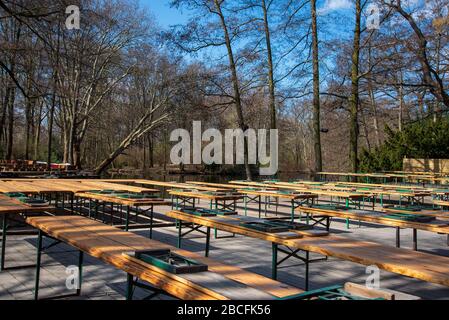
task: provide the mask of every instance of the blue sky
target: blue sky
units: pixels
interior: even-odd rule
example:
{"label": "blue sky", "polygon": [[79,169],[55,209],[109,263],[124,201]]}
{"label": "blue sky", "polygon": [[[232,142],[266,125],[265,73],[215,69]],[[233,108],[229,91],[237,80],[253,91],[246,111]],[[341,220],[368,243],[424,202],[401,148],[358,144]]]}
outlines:
{"label": "blue sky", "polygon": [[180,24],[186,22],[188,18],[188,15],[175,8],[170,8],[169,3],[171,2],[168,0],[139,0],[140,4],[145,7],[149,9],[154,15],[157,19],[157,22],[163,27],[167,27],[171,25]]}
{"label": "blue sky", "polygon": [[[157,19],[159,24],[163,27],[169,27],[170,25],[181,24],[188,20],[188,13],[184,12],[175,8],[170,8],[169,3],[171,2],[168,0],[139,0],[140,4],[145,7],[149,9],[154,15]],[[340,12],[344,11],[351,10],[353,6],[353,2],[350,0],[319,0],[318,3],[318,9],[320,14],[325,15],[334,12]]]}

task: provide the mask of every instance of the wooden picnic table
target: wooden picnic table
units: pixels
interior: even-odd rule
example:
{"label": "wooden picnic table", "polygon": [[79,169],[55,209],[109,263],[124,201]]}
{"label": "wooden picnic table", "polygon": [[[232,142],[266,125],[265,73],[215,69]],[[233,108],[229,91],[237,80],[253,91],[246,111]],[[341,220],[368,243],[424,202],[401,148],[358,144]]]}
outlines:
{"label": "wooden picnic table", "polygon": [[[394,227],[396,228],[396,246],[400,248],[400,228],[409,228],[413,230],[413,247],[416,252],[417,248],[417,230],[422,230],[436,233],[449,235],[449,221],[436,219],[436,220],[429,222],[418,222],[401,220],[388,217],[386,217],[386,213],[381,211],[361,210],[335,209],[327,209],[308,207],[301,207],[296,209],[307,215],[307,219],[313,219],[313,215],[317,215],[321,216],[326,215],[333,217],[343,218],[347,220],[355,220],[374,223]],[[448,240],[448,246],[449,244],[449,236],[447,236]]]}
{"label": "wooden picnic table", "polygon": [[186,183],[190,185],[197,185],[202,186],[219,188],[226,189],[236,190],[248,188],[247,186],[238,184],[224,183],[212,183],[196,181],[187,181]]}
{"label": "wooden picnic table", "polygon": [[449,212],[447,211],[440,210],[436,209],[430,209],[422,208],[418,210],[415,210],[414,207],[386,207],[381,209],[383,210],[381,211],[388,213],[398,213],[413,214],[436,217],[440,219],[445,220],[449,219]]}
{"label": "wooden picnic table", "polygon": [[[111,227],[89,219],[77,216],[64,216],[60,217],[38,217],[28,218],[26,222],[39,230],[37,263],[35,285],[35,299],[39,298],[39,280],[41,266],[42,238],[47,236],[65,243],[80,251],[79,267],[82,271],[83,257],[84,252],[127,273],[127,299],[132,299],[132,293],[135,286],[143,287],[156,291],[162,291],[181,299],[234,300],[259,299],[264,300],[282,298],[301,293],[301,290],[233,266],[230,266],[185,250],[178,249],[169,245]],[[208,271],[195,274],[174,274],[130,256],[129,253],[145,250],[159,250],[167,249],[175,253],[208,265]],[[80,295],[82,286],[75,294]],[[141,281],[150,284],[145,286]]]}
{"label": "wooden picnic table", "polygon": [[0,183],[0,192],[6,193],[7,192],[21,192],[30,194],[47,193],[72,193],[95,190],[104,190],[108,189],[113,190],[120,190],[139,193],[151,193],[158,192],[158,190],[138,187],[114,183],[97,181],[93,181],[89,179],[82,180],[60,179],[37,179],[39,180],[27,181],[21,181],[17,180],[11,181],[4,181]]}
{"label": "wooden picnic table", "polygon": [[52,206],[33,206],[24,203],[12,198],[0,194],[0,215],[2,219],[2,236],[0,270],[1,271],[5,270],[6,240],[7,242],[7,232],[10,227],[8,226],[8,222],[11,215],[23,215],[25,216],[32,213],[41,213],[50,212],[56,209]]}
{"label": "wooden picnic table", "polygon": [[178,220],[190,222],[210,228],[216,228],[225,231],[272,242],[272,277],[277,278],[277,253],[280,245],[290,249],[289,254],[298,257],[299,250],[305,253],[303,259],[306,266],[306,279],[308,279],[309,260],[309,253],[311,252],[364,265],[375,265],[384,270],[406,276],[442,285],[449,286],[449,258],[431,254],[383,245],[378,243],[351,239],[346,237],[333,235],[321,236],[305,236],[297,238],[283,238],[262,232],[241,227],[232,217],[201,217],[179,211],[170,211],[167,215]]}
{"label": "wooden picnic table", "polygon": [[246,188],[242,189],[239,189],[238,192],[244,195],[244,210],[246,216],[247,212],[248,204],[255,201],[258,205],[258,214],[260,219],[262,211],[262,197],[264,197],[265,211],[266,216],[267,210],[268,199],[272,197],[276,199],[276,212],[277,214],[278,204],[280,199],[288,200],[290,202],[291,210],[291,219],[294,220],[294,215],[295,209],[299,206],[313,204],[318,197],[318,195],[313,194],[306,192],[307,193],[302,192],[290,191],[273,190],[259,189]]}
{"label": "wooden picnic table", "polygon": [[[128,231],[130,227],[131,209],[135,208],[135,217],[137,221],[139,213],[141,215],[149,214],[150,222],[148,226],[150,233],[150,238],[152,238],[154,219],[154,206],[170,206],[172,203],[163,199],[153,198],[138,198],[136,199],[128,198],[115,194],[106,194],[87,192],[75,193],[77,201],[77,205],[80,209],[78,199],[86,199],[89,201],[88,208],[88,215],[91,219],[93,217],[92,208],[94,211],[95,218],[97,218],[99,206],[103,206],[103,223],[108,203],[110,207],[110,219],[111,225],[113,225],[114,211],[114,205],[120,206],[119,210],[120,216],[120,221],[122,221],[122,206],[125,206],[125,231]],[[137,227],[141,228],[147,225],[141,225],[136,223],[133,227]],[[149,207],[145,209],[141,207]]]}
{"label": "wooden picnic table", "polygon": [[196,207],[196,200],[205,200],[209,201],[210,208],[229,210],[236,210],[237,201],[243,199],[243,195],[239,193],[233,192],[226,190],[226,192],[211,192],[191,190],[175,190],[169,190],[169,193],[172,197],[173,207],[178,208],[187,206],[191,206]]}
{"label": "wooden picnic table", "polygon": [[229,189],[230,188],[210,187],[198,185],[194,185],[185,183],[171,182],[167,182],[152,180],[147,180],[139,179],[134,181],[135,183],[139,184],[157,186],[166,188],[183,189],[195,189],[199,191],[209,191],[213,192],[224,191],[228,191]]}

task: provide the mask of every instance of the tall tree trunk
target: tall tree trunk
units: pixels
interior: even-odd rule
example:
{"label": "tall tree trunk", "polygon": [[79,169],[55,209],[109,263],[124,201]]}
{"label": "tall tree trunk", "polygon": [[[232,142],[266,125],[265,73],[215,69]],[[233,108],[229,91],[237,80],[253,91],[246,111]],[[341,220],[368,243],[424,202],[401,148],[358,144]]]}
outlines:
{"label": "tall tree trunk", "polygon": [[351,76],[351,94],[349,98],[350,120],[349,129],[350,127],[350,154],[349,154],[351,169],[352,172],[357,172],[359,164],[358,157],[358,140],[359,130],[358,115],[359,93],[359,69],[360,47],[360,37],[361,29],[360,31],[361,17],[361,0],[356,0],[356,10],[353,45]]}
{"label": "tall tree trunk", "polygon": [[322,161],[321,138],[320,113],[320,88],[319,65],[318,31],[317,26],[317,21],[316,0],[311,0],[312,33],[313,76],[313,129],[314,151],[315,164],[314,169],[316,173],[322,171]]}
{"label": "tall tree trunk", "polygon": [[73,142],[73,165],[79,170],[82,168],[81,163],[81,159],[82,155],[81,150],[81,142],[79,138],[75,136]]}
{"label": "tall tree trunk", "polygon": [[[380,147],[381,143],[380,135],[379,122],[377,106],[373,87],[371,75],[369,75],[367,80],[367,84],[368,92],[373,118],[373,125],[375,133],[375,143],[376,147]],[[371,45],[370,41],[368,51],[368,55],[369,69],[371,69],[372,65]]]}
{"label": "tall tree trunk", "polygon": [[[5,91],[5,97],[6,98],[2,99],[3,104],[2,109],[2,114],[0,120],[0,142],[3,142],[5,126],[6,124],[7,113],[8,109],[9,97],[11,93],[11,87],[9,86],[8,85]],[[2,154],[2,158],[7,150],[3,148],[7,144],[0,143]]]}
{"label": "tall tree trunk", "polygon": [[[32,128],[32,108],[34,108],[32,98],[26,96],[25,101],[25,120],[26,124],[25,133],[25,159],[30,159],[29,155],[30,147],[30,131]],[[27,80],[27,92],[30,93],[32,89],[31,86],[31,76],[33,75],[28,75]]]}
{"label": "tall tree trunk", "polygon": [[37,124],[35,128],[34,145],[34,153],[33,158],[34,160],[38,160],[39,152],[40,132],[41,130],[42,108],[42,103],[40,103],[38,113]]}
{"label": "tall tree trunk", "polygon": [[152,168],[154,167],[154,152],[153,143],[153,139],[151,134],[149,134],[148,137],[148,141],[149,159],[149,167]]}
{"label": "tall tree trunk", "polygon": [[6,160],[11,160],[13,155],[14,133],[14,116],[15,92],[15,88],[12,88],[8,103],[8,117],[7,138]]}
{"label": "tall tree trunk", "polygon": [[96,174],[98,175],[102,173],[122,152],[126,149],[126,146],[122,143],[120,146],[111,153],[110,153],[108,157],[103,160],[97,167],[95,170]]}
{"label": "tall tree trunk", "polygon": [[274,73],[274,69],[272,55],[271,37],[268,16],[268,9],[265,0],[262,0],[262,5],[264,20],[264,25],[267,53],[268,76],[269,98],[270,122],[270,129],[277,129],[277,119],[276,121],[277,116],[276,107],[275,88]]}
{"label": "tall tree trunk", "polygon": [[147,161],[146,148],[146,144],[147,136],[143,136],[142,139],[141,145],[143,150],[143,158],[142,167],[143,171],[145,171],[147,167]]}
{"label": "tall tree trunk", "polygon": [[52,147],[53,137],[53,130],[54,118],[56,102],[57,87],[58,79],[58,73],[60,53],[60,24],[58,23],[57,39],[56,58],[53,75],[53,92],[50,110],[49,112],[48,129],[48,133],[47,156],[47,167],[49,171],[51,168]]}
{"label": "tall tree trunk", "polygon": [[167,150],[169,138],[168,134],[168,130],[166,127],[164,130],[164,144],[163,153],[164,151],[163,160],[163,167],[165,173],[167,169]]}
{"label": "tall tree trunk", "polygon": [[369,137],[369,132],[368,127],[366,122],[366,118],[364,110],[364,108],[360,108],[360,115],[361,113],[363,127],[366,144],[368,148],[368,151],[371,152],[371,143]]}
{"label": "tall tree trunk", "polygon": [[400,85],[398,91],[399,99],[399,103],[398,122],[398,130],[401,131],[402,131],[403,125],[403,120],[404,104],[403,91],[403,87],[404,86]]}
{"label": "tall tree trunk", "polygon": [[56,91],[55,88],[52,96],[51,107],[49,113],[48,130],[48,134],[47,155],[47,167],[49,171],[51,167],[52,144],[53,128],[53,126],[55,109],[56,99]]}
{"label": "tall tree trunk", "polygon": [[[218,0],[213,0],[220,19],[224,34],[225,40],[228,56],[229,62],[229,66],[231,73],[231,78],[233,86],[235,104],[239,126],[242,131],[246,131],[247,127],[244,120],[242,106],[239,84],[234,55],[229,34],[228,30],[224,16],[222,12],[221,5]],[[248,180],[252,180],[252,175],[251,170],[248,159],[248,141],[246,137],[244,140],[244,161],[246,176]]]}

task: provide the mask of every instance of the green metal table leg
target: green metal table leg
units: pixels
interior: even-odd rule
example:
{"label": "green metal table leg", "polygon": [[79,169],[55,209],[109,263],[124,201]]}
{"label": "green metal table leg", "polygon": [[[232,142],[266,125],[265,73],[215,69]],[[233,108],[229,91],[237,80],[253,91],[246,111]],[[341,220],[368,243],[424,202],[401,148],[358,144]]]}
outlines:
{"label": "green metal table leg", "polygon": [[182,222],[181,220],[177,220],[178,222],[178,236],[177,247],[180,248],[181,248],[181,244],[182,232]]}
{"label": "green metal table leg", "polygon": [[275,280],[277,279],[277,260],[278,246],[276,243],[272,243],[272,279]]}
{"label": "green metal table leg", "polygon": [[266,218],[267,214],[267,196],[265,196],[264,199],[264,215]]}
{"label": "green metal table leg", "polygon": [[132,300],[133,298],[134,285],[133,284],[133,275],[129,274],[127,274],[127,285],[126,296],[126,300]]}
{"label": "green metal table leg", "polygon": [[[218,236],[218,233],[217,228],[214,228],[214,236],[216,240]],[[219,209],[218,208],[218,202],[219,201],[215,200],[215,210]]]}
{"label": "green metal table leg", "polygon": [[2,237],[1,254],[0,271],[3,271],[5,267],[6,244],[7,230],[7,218],[8,214],[5,213],[3,216],[2,229]]}
{"label": "green metal table leg", "polygon": [[[349,198],[346,198],[345,202],[346,208],[349,208],[350,206]],[[348,217],[346,220],[346,228],[349,229],[350,227],[350,223]]]}
{"label": "green metal table leg", "polygon": [[417,229],[414,228],[413,231],[413,249],[414,251],[418,251],[418,246],[417,233]]}
{"label": "green metal table leg", "polygon": [[308,291],[309,289],[309,251],[306,251],[305,268],[305,291]]}
{"label": "green metal table leg", "polygon": [[35,280],[34,299],[34,300],[38,300],[39,290],[40,273],[41,263],[42,243],[43,233],[40,229],[38,232],[37,251],[36,267]]}
{"label": "green metal table leg", "polygon": [[396,227],[396,247],[399,248],[400,248],[400,227]]}
{"label": "green metal table leg", "polygon": [[208,227],[207,226],[206,239],[206,244],[205,253],[205,257],[208,257],[209,255],[210,239],[210,229],[212,228]]}
{"label": "green metal table leg", "polygon": [[244,213],[246,217],[247,215],[247,196],[244,196]]}
{"label": "green metal table leg", "polygon": [[292,198],[291,203],[291,221],[294,222],[294,216],[295,206],[295,202]]}
{"label": "green metal table leg", "polygon": [[84,253],[83,251],[79,251],[78,268],[78,285],[76,293],[78,297],[79,296],[81,295],[81,291],[83,274],[83,269]]}
{"label": "green metal table leg", "polygon": [[129,231],[129,226],[130,210],[130,206],[128,205],[126,210],[125,225],[125,231]]}
{"label": "green metal table leg", "polygon": [[154,207],[155,206],[151,205],[150,214],[150,239],[152,239],[153,235],[153,229],[154,213]]}
{"label": "green metal table leg", "polygon": [[75,194],[71,193],[70,198],[70,205],[72,213],[73,215],[74,207],[74,195]]}

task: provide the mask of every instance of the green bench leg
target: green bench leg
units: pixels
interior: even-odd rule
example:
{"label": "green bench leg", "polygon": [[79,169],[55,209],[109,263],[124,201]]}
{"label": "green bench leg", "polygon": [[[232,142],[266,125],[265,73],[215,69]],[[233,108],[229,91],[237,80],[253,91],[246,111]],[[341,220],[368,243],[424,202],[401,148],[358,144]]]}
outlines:
{"label": "green bench leg", "polygon": [[78,287],[76,293],[77,297],[81,295],[81,291],[83,274],[83,269],[84,253],[83,251],[79,251],[78,268]]}
{"label": "green bench leg", "polygon": [[182,222],[181,220],[177,220],[178,226],[178,236],[177,247],[180,248],[181,248],[181,244],[182,232]]}
{"label": "green bench leg", "polygon": [[2,237],[1,252],[0,271],[3,271],[5,267],[6,242],[7,230],[7,218],[8,214],[4,214],[3,216],[2,229]]}
{"label": "green bench leg", "polygon": [[272,279],[275,280],[277,279],[277,262],[278,246],[276,243],[272,243]]}
{"label": "green bench leg", "polygon": [[127,274],[127,283],[126,296],[126,300],[132,300],[133,298],[134,288],[133,281],[134,283],[133,275],[129,274]]}
{"label": "green bench leg", "polygon": [[125,231],[129,231],[129,227],[130,211],[130,206],[127,206],[126,215],[125,220],[126,218],[125,225]]}
{"label": "green bench leg", "polygon": [[41,265],[42,245],[42,239],[43,235],[41,230],[38,231],[37,251],[36,267],[35,278],[35,279],[34,300],[38,300],[39,295],[39,291],[40,271]]}
{"label": "green bench leg", "polygon": [[291,203],[291,221],[294,222],[294,218],[295,206],[295,202],[292,198]]}
{"label": "green bench leg", "polygon": [[413,249],[414,251],[418,251],[418,246],[417,233],[417,229],[413,229]]}
{"label": "green bench leg", "polygon": [[154,238],[153,237],[153,230],[154,214],[154,207],[155,206],[151,205],[150,214],[150,239]]}
{"label": "green bench leg", "polygon": [[207,227],[206,238],[206,244],[205,253],[205,257],[208,257],[209,255],[210,239],[210,234],[211,228],[209,227]]}
{"label": "green bench leg", "polygon": [[396,247],[399,248],[400,248],[400,227],[396,227]]}

